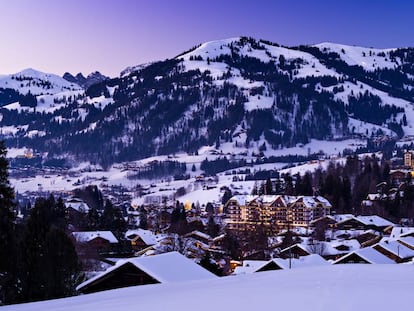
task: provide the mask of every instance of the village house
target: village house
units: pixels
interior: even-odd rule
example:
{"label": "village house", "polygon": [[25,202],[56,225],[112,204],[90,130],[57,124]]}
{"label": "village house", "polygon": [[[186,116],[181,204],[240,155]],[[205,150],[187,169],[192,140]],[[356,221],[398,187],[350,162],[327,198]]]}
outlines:
{"label": "village house", "polygon": [[406,246],[398,241],[383,241],[385,242],[378,243],[371,247],[394,261],[398,263],[407,262],[411,260],[414,256],[414,250]]}
{"label": "village house", "polygon": [[153,233],[149,230],[140,229],[136,229],[134,230],[128,230],[125,234],[126,240],[130,241],[132,249],[135,251],[139,251],[143,249],[147,248],[156,244],[160,238],[160,236],[158,236]]}
{"label": "village house", "polygon": [[352,264],[356,263],[363,264],[395,264],[395,261],[384,255],[373,248],[367,247],[349,253],[340,258],[333,262],[333,264]]}
{"label": "village house", "polygon": [[82,283],[77,287],[77,291],[84,293],[91,293],[106,290],[124,287],[150,284],[167,283],[175,283],[189,281],[213,279],[217,277],[213,274],[186,257],[177,252],[171,252],[158,255],[144,257],[132,258],[118,261],[116,265],[111,267],[102,273]]}
{"label": "village house", "polygon": [[114,235],[111,231],[79,231],[77,232],[72,232],[71,236],[74,239],[77,250],[80,257],[94,257],[98,255],[103,253],[107,253],[114,249],[119,243],[118,239]]}
{"label": "village house", "polygon": [[352,229],[361,230],[374,230],[379,232],[383,232],[383,230],[390,226],[395,226],[395,224],[379,216],[375,215],[371,215],[369,216],[354,216],[336,224],[336,228],[339,230],[348,230]]}
{"label": "village house", "polygon": [[65,201],[65,214],[66,220],[67,218],[70,223],[76,224],[89,212],[90,208],[87,203],[82,200],[82,199],[74,197],[72,197]]}
{"label": "village house", "polygon": [[235,267],[234,272],[231,274],[236,275],[249,274],[258,272],[279,270],[283,270],[314,266],[329,265],[329,262],[317,254],[313,254],[297,258],[284,259],[280,258],[274,258],[268,261],[264,260],[246,260],[240,265]]}
{"label": "village house", "polygon": [[334,240],[329,242],[325,241],[316,241],[308,240],[307,242],[299,243],[290,246],[280,251],[279,256],[282,258],[297,258],[314,254],[318,254],[327,260],[332,259],[336,259],[342,256],[360,248],[360,243],[354,239],[348,240]]}

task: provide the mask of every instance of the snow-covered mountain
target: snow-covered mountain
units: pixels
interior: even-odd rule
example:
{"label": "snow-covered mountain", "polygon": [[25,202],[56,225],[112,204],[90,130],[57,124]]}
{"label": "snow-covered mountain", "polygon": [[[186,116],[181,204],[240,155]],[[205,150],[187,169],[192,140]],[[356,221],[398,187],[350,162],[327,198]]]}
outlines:
{"label": "snow-covered mountain", "polygon": [[30,92],[32,95],[50,95],[65,91],[72,91],[81,90],[80,86],[75,83],[71,83],[60,77],[54,74],[44,73],[30,68],[14,74],[0,76],[0,89],[12,89],[24,95]]}
{"label": "snow-covered mountain", "polygon": [[[128,67],[119,77],[92,84],[84,91],[74,87],[52,95],[30,91],[38,96],[36,105],[17,100],[1,109],[1,124],[3,136],[11,146],[23,145],[41,151],[48,151],[50,155],[71,154],[79,158],[108,163],[182,151],[193,152],[206,145],[214,146],[218,149],[232,149],[234,153],[268,153],[272,150],[304,144],[313,139],[321,140],[364,139],[368,138],[395,139],[414,134],[414,49],[374,49],[329,43],[289,48],[267,41],[241,37],[204,43],[174,58],[148,64]],[[20,90],[16,83],[16,90],[25,95],[25,86]]]}

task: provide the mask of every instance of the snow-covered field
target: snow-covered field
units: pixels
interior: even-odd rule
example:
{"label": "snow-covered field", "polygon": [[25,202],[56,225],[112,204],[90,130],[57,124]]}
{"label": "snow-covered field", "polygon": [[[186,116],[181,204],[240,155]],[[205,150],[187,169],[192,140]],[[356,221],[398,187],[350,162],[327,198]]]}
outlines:
{"label": "snow-covered field", "polygon": [[412,292],[414,284],[414,265],[367,265],[348,264],[345,265],[310,267],[298,269],[261,272],[255,274],[225,277],[213,280],[140,286],[114,290],[68,298],[34,303],[6,306],[2,310],[24,311],[51,310],[67,311],[90,310],[108,311],[119,310],[214,310],[283,310],[300,311],[309,310],[326,311],[337,310],[341,311],[384,310],[412,310]]}

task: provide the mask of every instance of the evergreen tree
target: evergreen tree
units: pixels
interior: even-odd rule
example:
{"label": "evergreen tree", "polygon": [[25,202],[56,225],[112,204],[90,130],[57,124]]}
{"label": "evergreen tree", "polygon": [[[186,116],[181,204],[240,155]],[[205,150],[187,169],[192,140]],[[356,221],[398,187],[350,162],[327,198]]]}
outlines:
{"label": "evergreen tree", "polygon": [[80,265],[73,244],[63,231],[59,226],[61,222],[59,215],[56,211],[60,209],[52,196],[48,199],[38,198],[35,203],[35,207],[32,210],[25,229],[21,250],[22,254],[21,279],[21,301],[32,301],[62,297],[72,295],[75,287],[80,279]]}
{"label": "evergreen tree", "polygon": [[12,302],[16,293],[16,280],[16,248],[14,216],[13,210],[14,206],[14,192],[8,180],[8,162],[6,158],[7,151],[4,142],[0,140],[0,302],[7,303]]}
{"label": "evergreen tree", "polygon": [[117,238],[122,238],[123,234],[126,230],[126,223],[124,219],[120,210],[119,209],[114,207],[110,200],[106,200],[104,211],[101,218],[101,229],[106,230],[112,231],[112,233],[114,233]]}
{"label": "evergreen tree", "polygon": [[222,201],[221,201],[224,206],[229,200],[230,200],[233,195],[231,190],[227,187],[226,186],[222,199]]}
{"label": "evergreen tree", "polygon": [[146,229],[148,228],[147,216],[147,212],[145,208],[142,206],[141,205],[139,212],[139,228]]}
{"label": "evergreen tree", "polygon": [[214,238],[215,237],[217,236],[220,230],[220,226],[217,224],[216,224],[213,216],[210,216],[208,220],[206,231],[207,231],[207,234]]}
{"label": "evergreen tree", "polygon": [[88,212],[87,219],[87,229],[90,230],[98,230],[100,226],[101,221],[100,216],[98,212],[95,208],[90,208]]}
{"label": "evergreen tree", "polygon": [[267,178],[265,186],[265,194],[269,195],[273,194],[273,188],[272,183],[270,178],[271,177]]}

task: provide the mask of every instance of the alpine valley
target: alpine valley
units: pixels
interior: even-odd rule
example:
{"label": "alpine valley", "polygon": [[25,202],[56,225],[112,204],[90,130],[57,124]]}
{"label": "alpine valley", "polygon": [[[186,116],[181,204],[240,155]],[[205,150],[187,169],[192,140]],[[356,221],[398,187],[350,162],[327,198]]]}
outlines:
{"label": "alpine valley", "polygon": [[272,155],[275,151],[285,148],[305,145],[312,141],[349,141],[364,148],[371,144],[384,144],[401,140],[408,141],[414,133],[414,48],[378,49],[323,43],[312,46],[284,47],[267,41],[241,37],[204,43],[170,59],[127,68],[118,77],[108,78],[97,72],[89,76],[65,74],[64,78],[30,69],[14,74],[0,76],[1,136],[9,148],[26,148],[45,155],[46,159],[59,159],[69,162],[91,161],[107,167],[113,163],[136,160],[157,155],[167,155],[181,152],[196,153],[204,146],[213,146],[217,150],[231,150],[232,154]]}

